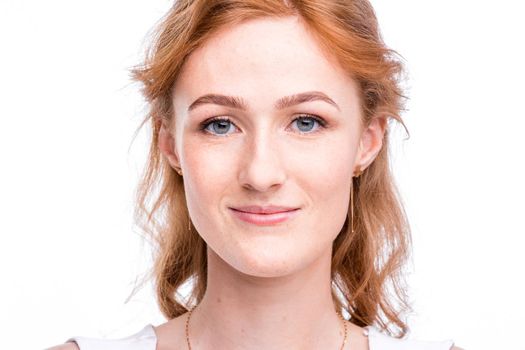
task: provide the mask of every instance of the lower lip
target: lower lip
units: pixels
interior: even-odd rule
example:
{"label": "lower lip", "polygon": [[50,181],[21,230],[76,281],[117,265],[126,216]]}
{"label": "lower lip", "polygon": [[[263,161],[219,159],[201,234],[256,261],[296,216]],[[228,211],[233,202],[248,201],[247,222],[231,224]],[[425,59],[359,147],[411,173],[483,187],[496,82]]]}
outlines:
{"label": "lower lip", "polygon": [[233,209],[230,208],[235,217],[236,217],[243,221],[253,224],[262,226],[278,224],[283,222],[287,220],[296,215],[299,209],[292,210],[288,211],[269,214],[259,214],[244,212]]}

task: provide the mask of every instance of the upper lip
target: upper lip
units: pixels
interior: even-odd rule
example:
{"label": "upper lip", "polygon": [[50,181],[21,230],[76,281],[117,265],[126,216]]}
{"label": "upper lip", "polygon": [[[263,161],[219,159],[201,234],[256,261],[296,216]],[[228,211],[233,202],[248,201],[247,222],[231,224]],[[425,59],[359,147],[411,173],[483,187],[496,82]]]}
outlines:
{"label": "upper lip", "polygon": [[289,211],[294,210],[300,208],[295,207],[281,206],[271,205],[263,206],[253,205],[249,205],[251,206],[231,207],[231,209],[244,212],[259,214],[269,214]]}

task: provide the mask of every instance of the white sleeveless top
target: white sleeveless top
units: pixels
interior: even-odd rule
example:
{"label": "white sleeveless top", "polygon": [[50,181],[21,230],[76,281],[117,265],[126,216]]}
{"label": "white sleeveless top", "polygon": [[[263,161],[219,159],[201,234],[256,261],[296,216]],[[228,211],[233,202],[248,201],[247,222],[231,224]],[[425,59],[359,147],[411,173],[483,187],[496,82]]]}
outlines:
{"label": "white sleeveless top", "polygon": [[[125,338],[110,340],[112,339],[101,339],[82,337],[72,337],[65,342],[76,342],[81,350],[156,350],[157,338],[153,326],[149,324],[140,331],[132,335]],[[370,350],[450,350],[454,344],[452,340],[448,340],[435,342],[411,340],[403,340],[391,337],[384,334],[374,327],[370,326],[365,327],[365,335],[368,335]]]}

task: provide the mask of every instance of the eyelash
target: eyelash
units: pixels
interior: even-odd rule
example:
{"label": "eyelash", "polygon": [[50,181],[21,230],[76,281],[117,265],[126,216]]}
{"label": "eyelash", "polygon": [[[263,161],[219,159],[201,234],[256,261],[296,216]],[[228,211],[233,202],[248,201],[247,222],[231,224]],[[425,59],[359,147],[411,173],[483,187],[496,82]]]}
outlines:
{"label": "eyelash", "polygon": [[[213,135],[218,135],[222,137],[228,136],[228,134],[215,134],[207,131],[206,128],[214,122],[221,121],[225,121],[229,122],[234,125],[236,125],[227,117],[214,117],[203,121],[200,125],[200,130],[205,133]],[[311,119],[319,123],[321,129],[325,129],[327,124],[325,120],[315,115],[303,114],[293,120],[293,122],[303,119]],[[319,132],[320,130],[310,132],[300,132],[300,134],[313,134]]]}

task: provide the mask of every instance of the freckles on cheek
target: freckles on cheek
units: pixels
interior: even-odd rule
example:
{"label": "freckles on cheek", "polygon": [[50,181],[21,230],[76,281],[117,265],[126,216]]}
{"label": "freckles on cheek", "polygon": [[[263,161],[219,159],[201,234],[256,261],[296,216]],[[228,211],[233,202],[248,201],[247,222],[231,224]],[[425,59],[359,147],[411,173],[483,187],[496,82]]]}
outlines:
{"label": "freckles on cheek", "polygon": [[347,152],[342,151],[341,149],[337,150],[333,149],[326,153],[316,162],[311,162],[317,165],[316,167],[311,169],[310,176],[315,177],[316,187],[321,190],[319,191],[327,200],[332,199],[335,197],[344,197],[349,193],[352,180],[352,170],[350,157]]}
{"label": "freckles on cheek", "polygon": [[340,196],[349,190],[350,185],[351,187],[351,175],[344,168],[335,166],[330,166],[332,167],[317,170],[319,185],[324,191],[321,192],[325,194],[327,199],[332,198],[335,196]]}
{"label": "freckles on cheek", "polygon": [[350,184],[351,172],[352,155],[346,144],[338,139],[334,141],[323,143],[319,143],[314,147],[310,147],[307,149],[296,150],[293,162],[296,166],[296,169],[300,169],[301,173],[308,177],[316,185],[326,189],[338,189],[343,184]]}
{"label": "freckles on cheek", "polygon": [[202,195],[217,192],[226,187],[225,182],[229,182],[234,175],[235,163],[232,156],[232,152],[225,150],[219,150],[209,145],[193,144],[187,148],[191,151],[186,152],[186,165],[191,176],[188,176],[188,181],[192,181],[193,192],[198,195]]}
{"label": "freckles on cheek", "polygon": [[191,164],[188,165],[196,171],[199,172],[198,176],[207,177],[213,176],[214,177],[225,176],[232,173],[235,168],[235,160],[233,155],[237,154],[239,152],[230,148],[216,148],[208,146],[199,146],[199,150],[192,155]]}

